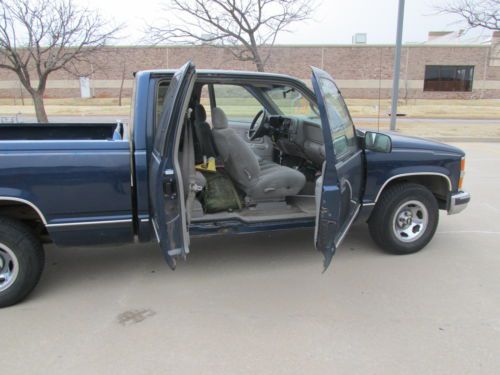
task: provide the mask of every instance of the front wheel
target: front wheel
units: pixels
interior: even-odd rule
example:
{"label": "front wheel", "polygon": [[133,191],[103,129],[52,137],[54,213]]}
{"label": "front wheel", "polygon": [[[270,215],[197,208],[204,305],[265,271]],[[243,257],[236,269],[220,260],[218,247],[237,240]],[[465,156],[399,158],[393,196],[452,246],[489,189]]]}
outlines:
{"label": "front wheel", "polygon": [[401,183],[390,187],[383,193],[368,222],[371,236],[378,246],[393,254],[408,254],[417,252],[427,245],[433,237],[437,227],[439,218],[439,210],[437,201],[433,194],[424,186],[412,183]]}
{"label": "front wheel", "polygon": [[0,218],[0,307],[6,307],[17,303],[24,299],[34,288],[37,284],[41,276],[44,265],[44,254],[42,245],[38,239],[29,228],[20,222],[6,218]]}

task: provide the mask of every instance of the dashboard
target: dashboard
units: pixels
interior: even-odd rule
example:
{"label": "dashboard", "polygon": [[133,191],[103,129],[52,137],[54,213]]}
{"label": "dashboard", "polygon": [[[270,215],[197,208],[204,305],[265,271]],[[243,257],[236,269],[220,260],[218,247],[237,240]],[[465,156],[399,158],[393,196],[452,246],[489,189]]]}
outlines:
{"label": "dashboard", "polygon": [[297,117],[270,116],[269,121],[268,134],[273,140],[277,148],[281,151],[286,154],[303,158],[311,162],[316,166],[320,168],[325,158],[325,153],[322,130],[321,126],[316,122],[305,118]]}

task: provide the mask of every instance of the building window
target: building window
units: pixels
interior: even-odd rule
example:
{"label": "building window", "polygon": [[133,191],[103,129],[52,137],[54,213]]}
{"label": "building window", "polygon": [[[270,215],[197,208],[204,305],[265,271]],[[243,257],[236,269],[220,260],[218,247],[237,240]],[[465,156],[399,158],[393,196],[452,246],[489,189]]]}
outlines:
{"label": "building window", "polygon": [[468,92],[472,91],[472,84],[473,80],[474,66],[460,66],[438,65],[427,65],[425,71],[424,91],[457,91]]}

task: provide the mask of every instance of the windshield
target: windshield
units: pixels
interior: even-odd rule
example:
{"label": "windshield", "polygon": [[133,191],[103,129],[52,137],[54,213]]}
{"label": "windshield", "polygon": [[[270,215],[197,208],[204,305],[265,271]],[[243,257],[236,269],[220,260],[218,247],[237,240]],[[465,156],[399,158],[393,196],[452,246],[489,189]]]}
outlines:
{"label": "windshield", "polygon": [[265,91],[268,97],[280,111],[283,115],[287,116],[302,117],[313,120],[319,120],[319,112],[316,104],[312,102],[296,89],[288,86],[276,86]]}

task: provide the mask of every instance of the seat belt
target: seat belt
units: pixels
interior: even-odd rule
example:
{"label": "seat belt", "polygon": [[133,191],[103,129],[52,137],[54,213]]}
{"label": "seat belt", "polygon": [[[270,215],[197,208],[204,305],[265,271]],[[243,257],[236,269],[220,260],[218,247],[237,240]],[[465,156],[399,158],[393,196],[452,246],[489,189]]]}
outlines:
{"label": "seat belt", "polygon": [[193,203],[197,193],[201,191],[203,187],[196,184],[195,154],[194,145],[192,124],[191,120],[187,118],[184,128],[183,163],[183,171],[187,171],[188,176],[187,181],[188,188],[187,191],[186,207],[187,221],[187,225],[189,226],[191,219],[191,214]]}

